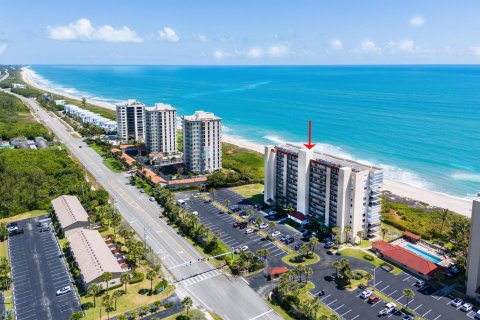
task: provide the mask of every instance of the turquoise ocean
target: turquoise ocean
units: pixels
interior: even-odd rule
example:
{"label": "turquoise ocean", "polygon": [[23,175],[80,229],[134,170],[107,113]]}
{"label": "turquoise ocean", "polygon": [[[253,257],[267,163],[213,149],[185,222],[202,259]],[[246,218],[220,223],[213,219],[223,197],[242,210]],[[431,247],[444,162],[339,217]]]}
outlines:
{"label": "turquoise ocean", "polygon": [[133,97],[149,105],[159,102],[169,103],[176,107],[179,115],[191,114],[196,110],[211,111],[223,118],[224,134],[263,144],[271,144],[285,141],[298,143],[306,142],[308,120],[313,122],[312,139],[321,151],[385,167],[386,177],[416,186],[457,196],[471,196],[480,190],[480,66],[250,66],[246,67],[158,66],[34,65],[35,81],[62,92],[113,103]]}

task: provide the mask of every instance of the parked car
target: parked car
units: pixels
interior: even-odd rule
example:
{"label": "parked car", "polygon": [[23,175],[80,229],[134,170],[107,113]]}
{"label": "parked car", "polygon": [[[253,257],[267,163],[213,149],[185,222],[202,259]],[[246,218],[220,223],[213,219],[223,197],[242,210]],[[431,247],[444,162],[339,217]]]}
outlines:
{"label": "parked car", "polygon": [[241,251],[248,251],[249,249],[250,248],[246,245],[242,246],[240,248]]}
{"label": "parked car", "polygon": [[224,214],[226,212],[222,211],[219,211],[218,214]]}
{"label": "parked car", "polygon": [[280,231],[273,231],[271,234],[272,237],[276,237],[280,235],[281,234]]}
{"label": "parked car", "polygon": [[373,292],[369,290],[366,290],[362,292],[360,296],[361,298],[366,299],[370,297],[373,293]]}
{"label": "parked car", "polygon": [[246,222],[241,222],[239,228],[239,229],[243,229],[247,227],[248,225],[248,223]]}
{"label": "parked car", "polygon": [[464,303],[460,309],[465,312],[468,312],[472,310],[473,306],[471,303]]}
{"label": "parked car", "polygon": [[282,242],[285,242],[287,240],[287,236],[284,236],[280,238],[281,243]]}
{"label": "parked car", "polygon": [[296,252],[297,251],[298,251],[302,245],[303,244],[298,243],[300,244],[296,244],[294,248]]}
{"label": "parked car", "polygon": [[18,226],[17,223],[10,223],[6,225],[8,232],[13,232],[17,230],[18,230]]}
{"label": "parked car", "polygon": [[262,229],[264,229],[268,228],[268,224],[267,223],[264,223],[260,224],[259,228]]}
{"label": "parked car", "polygon": [[374,304],[380,300],[380,298],[379,297],[375,295],[371,295],[368,299],[367,302],[370,304]]}
{"label": "parked car", "polygon": [[255,231],[253,229],[249,228],[247,228],[244,233],[248,235],[249,234],[251,234]]}
{"label": "parked car", "polygon": [[291,238],[287,238],[285,242],[285,244],[288,244],[286,245],[293,243],[294,242],[294,238],[290,237]]}
{"label": "parked car", "polygon": [[249,249],[249,247],[245,245],[243,246],[241,246],[234,249],[234,253],[239,254],[237,253],[248,251]]}
{"label": "parked car", "polygon": [[480,319],[480,310],[478,310],[475,314],[474,318],[476,319]]}
{"label": "parked car", "polygon": [[329,249],[331,249],[333,247],[334,243],[332,242],[327,242],[326,244],[325,242],[324,248]]}
{"label": "parked car", "polygon": [[387,313],[391,313],[392,312],[396,309],[396,305],[392,303],[388,303],[385,306],[386,311],[387,309]]}
{"label": "parked car", "polygon": [[424,286],[425,286],[426,282],[423,280],[417,280],[415,284],[415,286],[420,288]]}
{"label": "parked car", "polygon": [[414,317],[410,315],[406,315],[401,319],[404,320],[414,320]]}
{"label": "parked car", "polygon": [[155,199],[152,195],[149,199],[149,201],[154,202],[155,200]]}
{"label": "parked car", "polygon": [[457,299],[452,300],[450,304],[455,307],[457,308],[461,306],[463,304],[463,300],[459,298],[455,298]]}
{"label": "parked car", "polygon": [[193,211],[192,213],[191,211],[191,214],[197,216],[198,214],[198,212],[197,211]]}
{"label": "parked car", "polygon": [[22,234],[24,233],[24,230],[22,229],[17,229],[11,232],[10,233],[11,236]]}
{"label": "parked car", "polygon": [[236,221],[238,222],[234,222],[232,226],[234,228],[236,228],[240,226],[241,222],[240,222]]}
{"label": "parked car", "polygon": [[145,190],[144,189],[140,189],[140,193],[145,193]]}
{"label": "parked car", "polygon": [[238,212],[242,210],[241,209],[239,206],[234,205],[229,207],[230,211],[234,212]]}
{"label": "parked car", "polygon": [[56,295],[58,296],[66,294],[72,291],[71,287],[69,286],[65,286],[67,287],[64,287],[56,291]]}

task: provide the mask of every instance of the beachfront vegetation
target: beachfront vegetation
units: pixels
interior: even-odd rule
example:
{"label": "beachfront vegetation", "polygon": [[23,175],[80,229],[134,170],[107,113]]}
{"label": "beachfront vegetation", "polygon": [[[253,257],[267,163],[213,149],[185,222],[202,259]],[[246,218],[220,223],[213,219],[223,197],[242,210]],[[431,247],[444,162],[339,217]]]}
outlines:
{"label": "beachfront vegetation", "polygon": [[105,202],[109,195],[102,191],[91,191],[85,180],[82,172],[68,155],[67,151],[52,148],[39,150],[4,150],[0,152],[0,195],[0,217],[7,217],[31,210],[46,209],[50,208],[50,201],[59,196],[65,194],[79,195],[86,205],[92,200]]}
{"label": "beachfront vegetation", "polygon": [[382,199],[382,221],[387,224],[401,230],[407,230],[419,235],[424,239],[429,240],[438,240],[445,243],[450,242],[453,250],[466,254],[466,250],[468,246],[469,228],[470,220],[464,216],[442,209],[433,209],[414,207],[404,203],[396,203],[390,202],[386,199]]}
{"label": "beachfront vegetation", "polygon": [[231,190],[254,202],[259,204],[263,204],[263,197],[264,185],[260,183],[255,183],[257,184],[252,184],[233,187],[232,186]]}
{"label": "beachfront vegetation", "polygon": [[24,105],[20,99],[5,93],[0,93],[0,139],[9,140],[15,137],[24,137],[32,140],[35,137],[42,136],[49,140],[53,138],[46,128],[39,123],[35,121],[28,108]]}

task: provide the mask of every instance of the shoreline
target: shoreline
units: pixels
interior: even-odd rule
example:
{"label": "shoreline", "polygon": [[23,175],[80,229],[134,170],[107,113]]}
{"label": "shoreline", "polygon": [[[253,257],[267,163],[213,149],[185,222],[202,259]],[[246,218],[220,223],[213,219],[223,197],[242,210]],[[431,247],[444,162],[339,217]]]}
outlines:
{"label": "shoreline", "polygon": [[[418,201],[427,203],[432,206],[444,208],[467,217],[471,217],[472,204],[473,200],[465,198],[457,197],[442,193],[428,190],[409,185],[400,181],[384,178],[383,191],[389,191],[398,196]],[[38,89],[79,101],[81,101],[81,97],[76,96],[69,94],[64,94],[38,84],[33,80],[33,71],[27,67],[22,67],[21,72],[23,80],[28,84]],[[226,135],[222,135],[222,141],[228,143],[236,145],[236,146],[263,154],[263,145],[261,144],[238,137]],[[115,105],[100,101],[87,99],[87,102],[94,105],[112,110],[115,110]]]}

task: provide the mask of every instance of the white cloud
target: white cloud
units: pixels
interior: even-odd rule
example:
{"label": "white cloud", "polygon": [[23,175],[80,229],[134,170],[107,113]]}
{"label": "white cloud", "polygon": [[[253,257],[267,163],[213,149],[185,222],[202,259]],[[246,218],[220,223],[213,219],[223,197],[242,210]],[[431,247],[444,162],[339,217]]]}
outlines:
{"label": "white cloud", "polygon": [[361,53],[374,54],[378,54],[382,52],[381,48],[377,46],[375,42],[368,40],[361,42],[360,47],[356,51]]}
{"label": "white cloud", "polygon": [[195,40],[197,40],[201,42],[208,42],[211,40],[205,35],[201,34],[197,34],[193,36]]}
{"label": "white cloud", "polygon": [[4,53],[7,48],[7,44],[3,43],[4,44],[0,44],[0,55]]}
{"label": "white cloud", "polygon": [[162,40],[173,42],[178,42],[180,39],[176,32],[172,28],[168,27],[166,27],[161,30],[158,31],[159,35],[159,39]]}
{"label": "white cloud", "polygon": [[330,48],[337,50],[342,50],[343,48],[343,42],[340,40],[338,39],[333,40],[330,44]]}
{"label": "white cloud", "polygon": [[412,53],[420,52],[425,50],[416,45],[414,41],[410,40],[403,40],[399,42],[398,43],[393,41],[389,42],[385,48],[390,50],[391,52]]}
{"label": "white cloud", "polygon": [[272,46],[267,50],[267,54],[272,57],[280,57],[284,56],[288,54],[290,49],[287,45],[282,44],[280,45],[276,45]]}
{"label": "white cloud", "polygon": [[409,21],[409,24],[415,27],[420,27],[424,25],[426,21],[427,20],[423,17],[418,15],[411,17]]}
{"label": "white cloud", "polygon": [[229,55],[228,53],[222,50],[215,50],[213,54],[214,58],[219,59],[221,59]]}
{"label": "white cloud", "polygon": [[247,56],[251,58],[259,58],[263,56],[263,50],[259,48],[251,48],[251,49],[247,51]]}
{"label": "white cloud", "polygon": [[82,41],[95,41],[118,42],[131,42],[138,43],[144,40],[134,31],[125,26],[122,28],[116,29],[109,25],[104,25],[97,28],[93,26],[90,20],[84,18],[77,21],[66,26],[48,27],[49,32],[49,36],[51,39],[63,41],[71,41],[75,40]]}
{"label": "white cloud", "polygon": [[473,47],[471,48],[473,52],[473,54],[480,57],[480,46],[475,46],[477,47]]}

